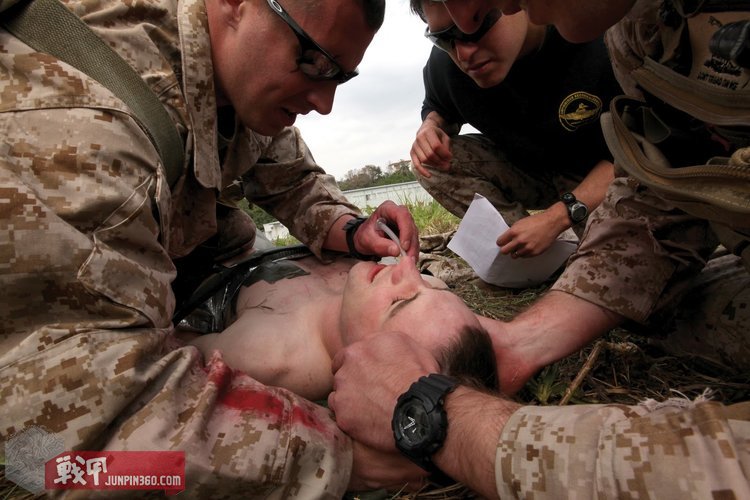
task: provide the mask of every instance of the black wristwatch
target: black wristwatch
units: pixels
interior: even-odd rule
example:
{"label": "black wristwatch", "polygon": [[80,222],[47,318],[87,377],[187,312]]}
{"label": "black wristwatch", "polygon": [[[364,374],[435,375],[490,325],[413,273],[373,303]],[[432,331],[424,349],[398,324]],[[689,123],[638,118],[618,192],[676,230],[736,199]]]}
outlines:
{"label": "black wristwatch", "polygon": [[343,227],[346,234],[346,241],[348,248],[348,252],[350,256],[360,260],[370,261],[378,258],[375,256],[362,254],[356,250],[354,242],[354,235],[361,224],[368,220],[368,217],[358,216],[347,221]]}
{"label": "black wristwatch", "polygon": [[561,196],[561,200],[566,206],[568,213],[568,215],[573,225],[575,225],[585,220],[588,215],[588,207],[582,202],[576,199],[575,195],[570,192],[566,192]]}
{"label": "black wristwatch", "polygon": [[392,420],[392,428],[397,448],[408,458],[424,469],[434,473],[439,471],[432,462],[431,456],[442,447],[445,439],[448,425],[447,416],[443,406],[445,396],[456,388],[458,380],[452,377],[435,373],[420,378],[417,382],[413,383],[407,391],[399,397],[394,412]]}

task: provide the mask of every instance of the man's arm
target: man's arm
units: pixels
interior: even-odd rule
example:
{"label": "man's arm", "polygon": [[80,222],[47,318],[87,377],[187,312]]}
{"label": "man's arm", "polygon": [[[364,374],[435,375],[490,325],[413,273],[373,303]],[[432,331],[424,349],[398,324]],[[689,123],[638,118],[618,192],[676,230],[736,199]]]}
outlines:
{"label": "man's arm", "polygon": [[489,332],[498,364],[498,371],[501,391],[505,394],[515,394],[540,369],[577,351],[621,323],[625,319],[618,314],[568,293],[553,290],[548,292],[527,309],[508,322],[500,321],[476,315],[481,324]]}
{"label": "man's arm", "polygon": [[[718,403],[695,403],[677,399],[632,406],[618,405],[578,405],[562,407],[521,406],[497,396],[461,387],[445,397],[448,428],[444,446],[431,457],[442,471],[488,498],[596,498],[619,498],[637,493],[655,498],[710,498],[725,493],[731,498],[746,498],[750,493],[746,472],[750,469],[750,402],[727,408]],[[389,425],[397,397],[421,376],[437,370],[435,363],[427,361],[429,354],[404,335],[383,333],[347,347],[334,361],[336,391],[329,396],[329,405],[335,412],[339,424],[353,439],[377,448],[392,451],[396,445]]]}
{"label": "man's arm", "polygon": [[[498,237],[497,242],[502,254],[512,254],[517,257],[531,257],[541,254],[552,244],[559,234],[572,226],[566,206],[561,200],[548,207],[544,212],[531,215],[518,221]],[[594,167],[572,192],[576,198],[586,204],[590,211],[597,207],[603,200],[609,185],[614,178],[614,165],[605,159],[597,163]]]}
{"label": "man's arm", "polygon": [[485,498],[498,498],[495,474],[495,463],[497,452],[497,439],[511,415],[522,406],[511,401],[466,387],[460,386],[445,397],[445,408],[448,420],[448,430],[443,447],[433,456],[433,460],[438,467],[452,478],[468,486]]}

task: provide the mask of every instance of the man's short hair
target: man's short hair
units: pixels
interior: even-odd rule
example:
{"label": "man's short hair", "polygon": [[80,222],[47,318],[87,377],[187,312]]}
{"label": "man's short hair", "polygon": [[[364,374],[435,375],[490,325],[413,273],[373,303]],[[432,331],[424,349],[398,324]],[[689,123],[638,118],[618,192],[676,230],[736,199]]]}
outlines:
{"label": "man's short hair", "polygon": [[488,332],[484,328],[466,325],[461,331],[458,338],[442,350],[442,357],[443,372],[457,378],[464,384],[476,388],[495,392],[499,391],[499,382],[496,361],[491,339]]}
{"label": "man's short hair", "polygon": [[367,26],[375,31],[379,30],[383,23],[385,11],[385,0],[360,0],[364,13]]}
{"label": "man's short hair", "polygon": [[[370,28],[374,31],[378,31],[382,25],[384,20],[385,8],[385,0],[357,0],[358,4],[362,7],[366,24]],[[309,9],[313,9],[319,5],[320,0],[313,2],[305,0],[293,0],[304,8]]]}
{"label": "man's short hair", "polygon": [[411,12],[417,15],[426,23],[427,21],[424,14],[423,2],[430,1],[432,0],[410,0],[410,8]]}

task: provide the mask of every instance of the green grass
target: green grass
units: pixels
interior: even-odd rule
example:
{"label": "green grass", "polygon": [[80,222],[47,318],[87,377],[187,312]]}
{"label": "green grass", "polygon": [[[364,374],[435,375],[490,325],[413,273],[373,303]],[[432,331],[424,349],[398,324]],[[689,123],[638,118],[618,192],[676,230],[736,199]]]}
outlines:
{"label": "green grass", "polygon": [[451,213],[438,203],[433,200],[429,202],[418,202],[406,203],[413,217],[421,235],[429,235],[445,233],[456,229],[460,221],[460,219]]}
{"label": "green grass", "polygon": [[[408,208],[414,220],[420,235],[429,235],[445,233],[456,229],[460,221],[460,219],[449,212],[436,201],[424,202],[406,200],[403,204]],[[301,243],[291,235],[285,238],[280,238],[273,241],[275,246],[282,246],[295,245]],[[376,209],[373,207],[368,207],[363,210],[364,215],[369,215]]]}

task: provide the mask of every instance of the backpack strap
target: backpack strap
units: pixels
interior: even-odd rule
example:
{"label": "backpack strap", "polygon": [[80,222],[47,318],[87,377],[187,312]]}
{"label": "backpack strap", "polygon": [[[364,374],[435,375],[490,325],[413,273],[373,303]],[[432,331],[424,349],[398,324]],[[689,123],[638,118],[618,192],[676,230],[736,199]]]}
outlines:
{"label": "backpack strap", "polygon": [[174,123],[161,102],[136,71],[108,45],[91,30],[82,20],[57,0],[30,0],[20,2],[4,12],[0,24],[16,37],[34,49],[52,55],[85,73],[108,89],[132,110],[135,120],[147,135],[157,150],[165,169],[169,185],[173,186],[181,174],[184,164],[183,143]]}

